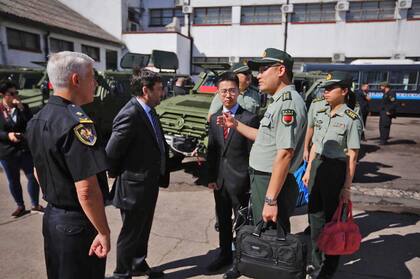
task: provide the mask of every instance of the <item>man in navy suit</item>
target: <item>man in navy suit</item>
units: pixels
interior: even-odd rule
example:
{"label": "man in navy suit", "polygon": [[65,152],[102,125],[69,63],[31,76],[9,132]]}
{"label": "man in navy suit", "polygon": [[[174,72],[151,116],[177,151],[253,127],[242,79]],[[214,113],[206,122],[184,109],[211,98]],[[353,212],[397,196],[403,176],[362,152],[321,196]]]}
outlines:
{"label": "man in navy suit", "polygon": [[167,187],[169,183],[168,160],[168,148],[165,142],[162,129],[154,107],[160,103],[160,99],[163,93],[163,85],[159,74],[143,69],[131,79],[132,92],[134,96],[121,110],[115,118],[113,124],[113,131],[107,146],[106,151],[111,163],[110,176],[116,178],[114,186],[115,191],[113,204],[120,209],[123,223],[117,242],[117,265],[112,278],[127,279],[133,276],[147,275],[151,278],[159,278],[164,276],[163,272],[152,270],[146,262],[148,242],[158,195],[159,187]]}
{"label": "man in navy suit", "polygon": [[219,97],[223,104],[223,107],[210,117],[208,153],[207,158],[208,165],[209,179],[208,187],[214,190],[214,195],[216,206],[216,212],[219,224],[219,236],[220,254],[218,258],[207,267],[208,271],[212,272],[217,270],[232,263],[232,211],[236,215],[237,211],[240,207],[248,205],[250,184],[248,170],[249,154],[252,144],[252,142],[243,136],[234,129],[223,128],[217,124],[217,117],[223,114],[229,114],[250,126],[257,128],[260,124],[256,115],[243,109],[237,102],[239,94],[239,80],[235,73],[231,72],[226,72],[220,76],[217,82],[218,92]]}

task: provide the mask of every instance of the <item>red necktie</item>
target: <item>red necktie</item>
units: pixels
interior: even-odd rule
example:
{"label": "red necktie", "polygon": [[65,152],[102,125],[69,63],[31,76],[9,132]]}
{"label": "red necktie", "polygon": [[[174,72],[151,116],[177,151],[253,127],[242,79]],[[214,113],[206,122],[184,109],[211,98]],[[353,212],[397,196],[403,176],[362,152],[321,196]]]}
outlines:
{"label": "red necktie", "polygon": [[[228,136],[229,132],[229,128],[228,128],[224,126],[223,131],[224,140],[226,140]],[[226,115],[230,115],[230,111],[228,111],[224,113],[228,114]]]}

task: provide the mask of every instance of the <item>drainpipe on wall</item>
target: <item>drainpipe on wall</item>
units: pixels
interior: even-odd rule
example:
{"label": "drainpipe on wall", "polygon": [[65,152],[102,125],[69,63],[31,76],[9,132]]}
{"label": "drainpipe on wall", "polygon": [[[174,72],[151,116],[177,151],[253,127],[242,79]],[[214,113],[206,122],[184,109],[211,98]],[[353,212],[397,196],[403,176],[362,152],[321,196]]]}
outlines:
{"label": "drainpipe on wall", "polygon": [[1,59],[2,63],[0,63],[1,64],[7,65],[6,46],[5,48],[4,39],[4,35],[2,26],[0,24],[0,45]]}
{"label": "drainpipe on wall", "polygon": [[[283,51],[287,52],[286,51],[287,47],[288,29],[288,20],[289,16],[287,13],[285,16],[285,23],[284,38],[284,42]],[[289,4],[289,0],[287,0],[286,4]]]}
{"label": "drainpipe on wall", "polygon": [[49,52],[49,39],[50,33],[48,30],[45,35],[44,33],[44,46],[45,58],[45,62],[49,61],[48,60]]}
{"label": "drainpipe on wall", "polygon": [[192,74],[193,64],[193,42],[194,40],[192,36],[191,35],[191,14],[188,14],[188,36],[190,40],[190,65],[189,69],[190,75]]}

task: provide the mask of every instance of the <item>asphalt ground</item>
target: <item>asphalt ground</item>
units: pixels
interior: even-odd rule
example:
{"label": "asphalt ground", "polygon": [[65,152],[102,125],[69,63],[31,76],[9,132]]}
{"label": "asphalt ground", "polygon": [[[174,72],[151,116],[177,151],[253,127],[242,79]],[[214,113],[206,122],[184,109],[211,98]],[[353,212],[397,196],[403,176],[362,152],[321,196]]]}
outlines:
{"label": "asphalt ground", "polygon": [[[342,257],[339,270],[334,278],[346,279],[355,278],[380,278],[389,279],[420,278],[420,215],[394,212],[414,212],[420,205],[418,199],[420,179],[420,173],[417,169],[420,161],[420,135],[419,131],[420,119],[406,118],[398,118],[392,127],[390,145],[384,146],[377,146],[377,117],[368,118],[367,133],[368,141],[364,143],[355,184],[356,189],[354,217],[360,228],[363,238],[361,249],[355,254]],[[185,160],[180,169],[172,174],[170,187],[160,191],[150,242],[148,261],[150,265],[156,266],[167,274],[166,278],[221,278],[221,273],[208,275],[205,270],[206,265],[217,256],[218,236],[214,228],[214,201],[212,192],[204,186],[205,180],[202,169],[195,161]],[[46,277],[43,253],[43,241],[41,231],[42,214],[33,213],[17,219],[11,219],[10,215],[15,206],[9,194],[5,175],[0,173],[0,279],[41,279]],[[112,249],[107,260],[107,274],[111,274],[115,266],[115,244],[121,225],[119,211],[111,206],[106,209],[112,233]],[[292,220],[292,232],[301,234],[307,225],[306,207],[297,208]],[[29,199],[25,190],[25,202],[29,205]],[[25,186],[26,180],[22,174],[22,182]]]}

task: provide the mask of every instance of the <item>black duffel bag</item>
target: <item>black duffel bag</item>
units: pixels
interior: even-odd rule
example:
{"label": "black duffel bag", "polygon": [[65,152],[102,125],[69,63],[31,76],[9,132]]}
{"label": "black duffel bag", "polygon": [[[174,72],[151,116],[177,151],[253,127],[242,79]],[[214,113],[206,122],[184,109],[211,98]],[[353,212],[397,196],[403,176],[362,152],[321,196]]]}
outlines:
{"label": "black duffel bag", "polygon": [[238,265],[238,269],[241,274],[253,278],[265,278],[298,279],[305,278],[306,274],[305,270],[306,264],[306,244],[296,236],[291,234],[286,234],[283,228],[279,225],[277,229],[267,225],[266,223],[260,222],[257,226],[247,225],[242,226],[239,231],[236,238],[236,257]]}

